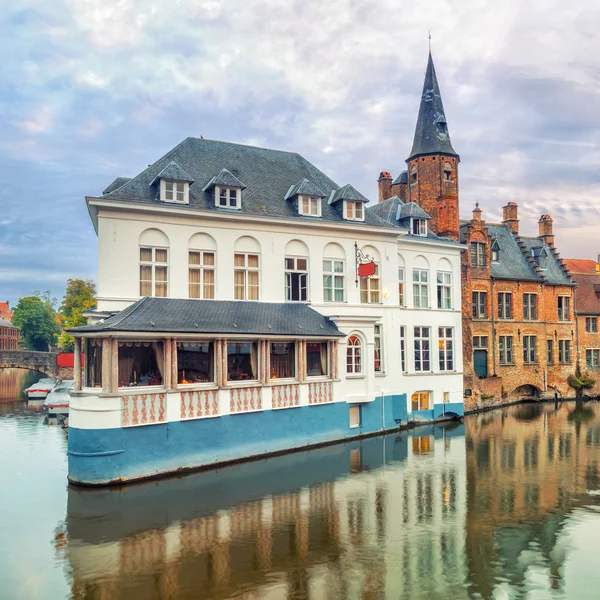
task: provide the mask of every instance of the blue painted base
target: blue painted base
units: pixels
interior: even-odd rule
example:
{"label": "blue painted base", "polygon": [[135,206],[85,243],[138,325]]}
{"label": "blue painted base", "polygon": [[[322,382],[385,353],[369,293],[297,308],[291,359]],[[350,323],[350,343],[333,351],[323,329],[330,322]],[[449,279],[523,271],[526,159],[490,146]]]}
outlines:
{"label": "blue painted base", "polygon": [[[175,472],[179,470],[213,466],[223,463],[255,457],[392,430],[407,423],[406,410],[400,415],[402,402],[406,407],[405,395],[395,397],[377,398],[371,403],[360,404],[361,416],[359,427],[350,427],[350,404],[338,403],[224,416],[213,418],[116,429],[78,429],[70,426],[68,439],[69,461],[69,478],[71,482],[93,485],[123,482]],[[435,409],[430,416],[429,421],[434,419]]]}

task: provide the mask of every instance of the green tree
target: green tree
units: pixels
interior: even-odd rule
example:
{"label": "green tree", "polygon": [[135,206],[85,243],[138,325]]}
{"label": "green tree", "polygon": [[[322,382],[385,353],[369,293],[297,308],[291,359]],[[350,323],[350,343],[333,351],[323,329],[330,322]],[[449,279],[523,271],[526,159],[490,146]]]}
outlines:
{"label": "green tree", "polygon": [[596,381],[586,373],[582,373],[580,362],[577,360],[575,374],[568,377],[568,385],[575,390],[576,396],[576,405],[582,407],[584,391],[593,387]]}
{"label": "green tree", "polygon": [[[96,297],[96,288],[95,284],[92,280],[76,279],[68,279],[66,291],[58,311],[63,328],[67,329],[87,324],[87,319],[84,315],[85,312],[95,308],[97,306]],[[67,333],[63,331],[59,339],[59,345],[63,351],[73,351],[74,338]]]}
{"label": "green tree", "polygon": [[55,300],[51,298],[48,291],[42,294],[34,291],[34,295],[21,298],[14,310],[13,319],[13,324],[19,328],[21,337],[25,342],[26,349],[42,351],[47,351],[56,344],[60,329],[54,308]]}

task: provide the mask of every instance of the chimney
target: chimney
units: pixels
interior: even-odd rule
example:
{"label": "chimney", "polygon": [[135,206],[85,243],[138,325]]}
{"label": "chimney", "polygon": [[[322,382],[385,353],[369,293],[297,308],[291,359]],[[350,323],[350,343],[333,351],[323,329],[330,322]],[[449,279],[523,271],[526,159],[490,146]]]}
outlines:
{"label": "chimney", "polygon": [[473,221],[481,221],[481,216],[482,212],[480,208],[479,209],[479,204],[477,201],[476,204],[474,211],[473,209]]}
{"label": "chimney", "polygon": [[391,198],[393,195],[391,189],[392,182],[393,180],[391,174],[388,172],[384,171],[380,173],[378,181],[378,202],[380,203],[387,199]]}
{"label": "chimney", "polygon": [[554,245],[553,222],[552,218],[548,214],[543,214],[538,222],[539,226],[539,237],[543,239],[546,245],[553,247]]}
{"label": "chimney", "polygon": [[517,203],[513,202],[508,202],[508,204],[503,207],[503,219],[502,224],[507,226],[511,232],[517,236],[519,235],[519,231],[518,208]]}

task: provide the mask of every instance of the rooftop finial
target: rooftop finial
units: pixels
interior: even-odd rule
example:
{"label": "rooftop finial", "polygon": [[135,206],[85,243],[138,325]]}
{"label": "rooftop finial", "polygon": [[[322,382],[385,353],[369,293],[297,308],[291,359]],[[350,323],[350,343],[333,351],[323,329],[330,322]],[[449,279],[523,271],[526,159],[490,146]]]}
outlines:
{"label": "rooftop finial", "polygon": [[431,52],[431,32],[429,29],[428,35],[429,49],[430,54]]}

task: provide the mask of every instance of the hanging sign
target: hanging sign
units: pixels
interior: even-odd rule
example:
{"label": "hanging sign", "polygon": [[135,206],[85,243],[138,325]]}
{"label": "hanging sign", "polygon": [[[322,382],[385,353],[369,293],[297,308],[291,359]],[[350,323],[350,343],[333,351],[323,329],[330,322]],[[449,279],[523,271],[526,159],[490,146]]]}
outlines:
{"label": "hanging sign", "polygon": [[366,262],[358,265],[358,274],[359,278],[371,277],[375,274],[375,270],[376,266],[374,262]]}
{"label": "hanging sign", "polygon": [[372,257],[364,253],[359,248],[357,242],[354,243],[355,251],[356,279],[355,282],[358,288],[358,279],[370,277],[374,275],[376,270],[376,266]]}

